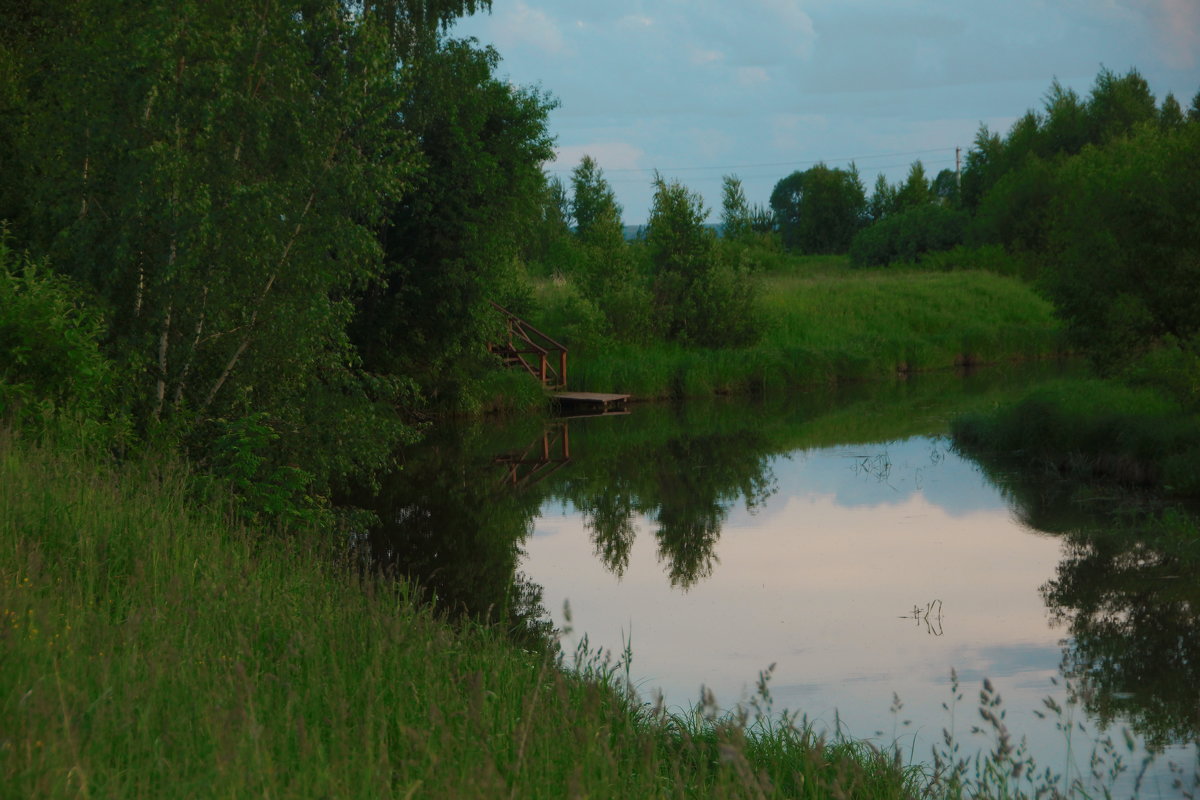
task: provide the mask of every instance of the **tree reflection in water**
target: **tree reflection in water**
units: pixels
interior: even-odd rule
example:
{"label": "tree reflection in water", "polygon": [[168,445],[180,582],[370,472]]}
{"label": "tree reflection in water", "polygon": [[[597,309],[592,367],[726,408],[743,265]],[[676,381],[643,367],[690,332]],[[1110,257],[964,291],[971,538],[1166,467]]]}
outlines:
{"label": "tree reflection in water", "polygon": [[525,579],[517,570],[521,545],[530,534],[542,501],[539,493],[523,491],[509,481],[509,465],[481,465],[478,454],[495,446],[479,427],[439,430],[403,461],[401,468],[383,479],[376,491],[361,490],[346,499],[350,504],[373,511],[378,520],[367,533],[368,552],[374,567],[413,579],[427,599],[450,616],[463,616],[500,623],[514,639],[526,646],[545,646],[550,632],[549,618],[541,604],[541,587]]}
{"label": "tree reflection in water", "polygon": [[1066,625],[1070,635],[1063,643],[1063,672],[1087,711],[1106,729],[1115,723],[1128,725],[1154,750],[1173,744],[1200,741],[1200,519],[1181,509],[1157,507],[1146,499],[1110,487],[1101,497],[1095,489],[1059,480],[988,454],[969,453],[1003,492],[1020,519],[1030,527],[1064,537],[1068,546],[1054,576],[1041,590],[1052,619]]}
{"label": "tree reflection in water", "polygon": [[[709,416],[699,425],[677,409],[639,409],[638,436],[621,436],[618,431],[597,426],[575,436],[576,446],[587,455],[586,464],[549,482],[549,498],[568,502],[580,511],[597,556],[609,570],[619,577],[625,573],[637,531],[637,518],[642,517],[653,522],[659,558],[672,585],[685,590],[711,574],[716,562],[715,550],[730,509],[740,502],[752,511],[774,492],[774,479],[769,466],[772,452],[768,438],[745,429],[745,416],[740,417],[736,426],[724,429],[719,415]],[[588,426],[604,421],[583,421]]]}
{"label": "tree reflection in water", "polygon": [[[1043,587],[1043,597],[1055,618],[1068,624],[1071,636],[1065,647],[1065,674],[1072,679],[1087,710],[1106,726],[1115,721],[1126,721],[1153,747],[1200,739],[1200,546],[1196,522],[1171,513],[1125,531],[1070,534],[1069,552],[1057,569],[1057,576]],[[1179,541],[1180,531],[1191,537],[1191,542]]]}

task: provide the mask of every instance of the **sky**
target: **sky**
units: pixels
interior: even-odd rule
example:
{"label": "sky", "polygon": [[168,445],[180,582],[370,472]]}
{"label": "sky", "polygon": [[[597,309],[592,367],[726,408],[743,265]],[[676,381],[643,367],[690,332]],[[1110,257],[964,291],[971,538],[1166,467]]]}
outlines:
{"label": "sky", "polygon": [[895,184],[919,158],[930,176],[955,165],[955,148],[969,149],[982,123],[1002,133],[1029,108],[1038,108],[1053,79],[1085,96],[1102,66],[1120,74],[1136,67],[1160,100],[1172,91],[1185,109],[1200,88],[1200,0],[707,0],[494,0],[492,11],[460,21],[451,34],[493,45],[503,57],[498,77],[551,94],[560,104],[549,117],[558,157],[544,168],[566,179],[585,153],[596,159],[615,190],[627,224],[644,224],[651,202],[654,170],[702,194],[714,222],[720,215],[722,175],[737,174],[751,203],[766,204],[776,181],[820,161],[844,168],[853,159],[869,191],[881,171]]}

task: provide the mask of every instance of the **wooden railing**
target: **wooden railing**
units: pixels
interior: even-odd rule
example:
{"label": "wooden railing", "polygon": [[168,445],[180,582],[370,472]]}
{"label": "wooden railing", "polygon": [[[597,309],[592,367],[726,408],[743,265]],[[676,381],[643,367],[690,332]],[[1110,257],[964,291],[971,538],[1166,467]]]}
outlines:
{"label": "wooden railing", "polygon": [[545,428],[540,439],[534,440],[524,450],[495,456],[492,463],[503,466],[504,472],[502,483],[518,487],[530,486],[539,482],[571,462],[568,427],[566,421]]}
{"label": "wooden railing", "polygon": [[505,317],[507,330],[505,342],[489,346],[491,351],[499,356],[505,365],[523,368],[549,389],[566,389],[567,367],[567,348],[519,317],[493,302],[493,306]]}

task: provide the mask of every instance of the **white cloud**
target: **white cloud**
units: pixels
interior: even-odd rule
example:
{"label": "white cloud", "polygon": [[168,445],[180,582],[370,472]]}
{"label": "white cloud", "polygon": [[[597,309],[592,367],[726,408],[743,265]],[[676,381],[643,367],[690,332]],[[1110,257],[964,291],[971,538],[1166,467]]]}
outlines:
{"label": "white cloud", "polygon": [[781,26],[788,28],[795,37],[793,44],[794,52],[802,56],[810,56],[816,36],[816,31],[812,19],[801,7],[799,0],[759,0],[759,4],[772,14]]}
{"label": "white cloud", "polygon": [[534,8],[519,0],[516,5],[493,19],[491,26],[491,33],[502,52],[524,46],[528,46],[551,55],[560,54],[567,50],[566,41],[557,23],[541,9]]}
{"label": "white cloud", "polygon": [[1200,54],[1200,4],[1193,0],[1159,0],[1159,7],[1156,22],[1156,29],[1166,48],[1164,55],[1166,61],[1170,66],[1180,69],[1189,69],[1196,66],[1198,54]]}
{"label": "white cloud", "polygon": [[750,87],[762,85],[767,83],[771,80],[765,68],[759,67],[741,67],[736,70],[736,77],[738,84],[744,87]]}
{"label": "white cloud", "polygon": [[631,30],[646,29],[654,26],[654,19],[643,15],[628,15],[618,20],[617,27],[622,29]]}
{"label": "white cloud", "polygon": [[630,143],[621,141],[595,142],[556,148],[556,158],[553,165],[555,169],[570,169],[577,165],[584,155],[590,155],[604,170],[625,169],[636,169],[641,167],[640,161],[644,154],[643,150]]}
{"label": "white cloud", "polygon": [[690,63],[695,66],[700,66],[711,63],[722,62],[725,58],[725,54],[716,50],[703,49],[698,47],[692,47],[689,57]]}

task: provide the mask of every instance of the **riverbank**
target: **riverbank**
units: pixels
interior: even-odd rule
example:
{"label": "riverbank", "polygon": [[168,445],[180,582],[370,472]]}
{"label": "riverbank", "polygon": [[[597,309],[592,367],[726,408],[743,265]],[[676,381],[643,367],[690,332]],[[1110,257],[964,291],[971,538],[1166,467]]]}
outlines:
{"label": "riverbank", "polygon": [[0,737],[3,783],[15,796],[62,797],[258,796],[417,797],[744,797],[805,796],[907,797],[917,793],[916,774],[862,744],[821,742],[803,727],[746,728],[746,720],[687,720],[657,715],[622,692],[619,665],[586,654],[575,666],[516,648],[491,629],[467,623],[450,626],[435,611],[417,604],[407,584],[364,575],[303,535],[249,530],[232,523],[220,498],[197,504],[178,462],[150,460],[113,469],[63,443],[37,446],[6,433],[0,443],[0,682],[5,727]]}
{"label": "riverbank", "polygon": [[[843,257],[791,258],[784,267],[753,277],[762,284],[759,311],[760,341],[751,347],[720,349],[693,348],[659,341],[643,345],[568,343],[572,347],[569,383],[574,390],[628,392],[639,398],[692,397],[715,394],[760,394],[804,386],[889,377],[896,374],[1002,362],[1042,359],[1065,352],[1061,328],[1049,303],[1026,284],[1014,278],[981,271],[943,272],[851,269]],[[545,284],[540,288],[541,305],[551,310],[539,322],[550,330],[567,322],[553,313],[571,287]]]}
{"label": "riverbank", "polygon": [[1154,386],[1132,386],[1109,380],[1093,379],[1054,383],[1039,388],[1018,401],[986,411],[962,415],[951,427],[956,446],[970,454],[993,458],[1000,456],[1026,471],[1040,470],[1077,481],[1116,484],[1149,491],[1164,497],[1190,498],[1200,496],[1200,417],[1177,400]]}

